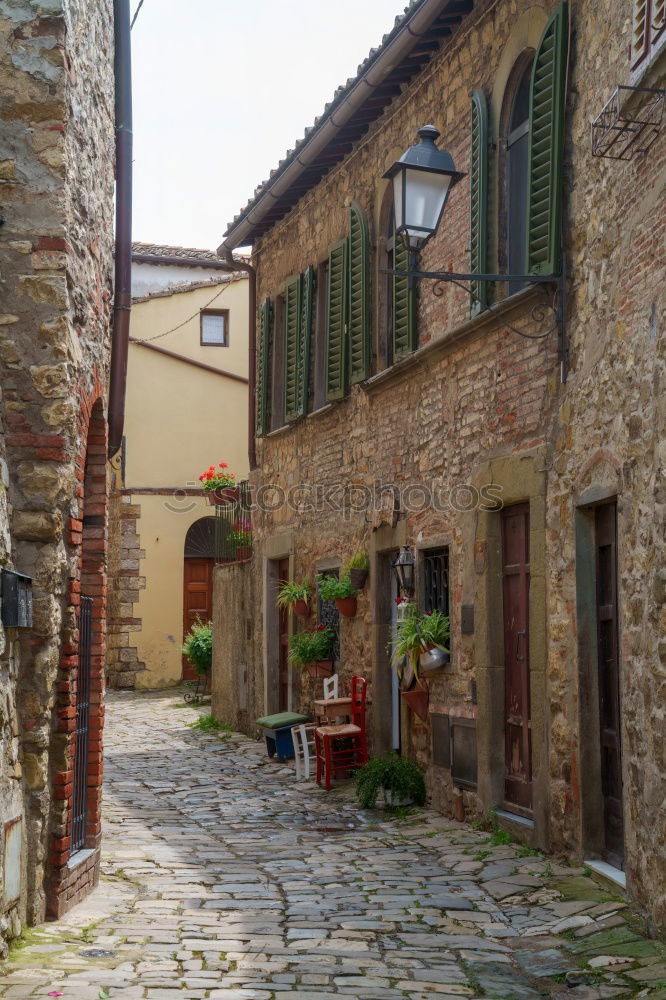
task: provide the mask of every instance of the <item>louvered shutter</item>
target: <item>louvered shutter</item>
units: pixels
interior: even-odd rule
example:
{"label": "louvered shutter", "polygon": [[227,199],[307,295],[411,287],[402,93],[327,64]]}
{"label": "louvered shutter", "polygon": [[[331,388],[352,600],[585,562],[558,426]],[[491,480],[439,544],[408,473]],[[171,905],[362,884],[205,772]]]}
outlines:
{"label": "louvered shutter", "polygon": [[355,202],[349,207],[349,251],[348,326],[350,374],[351,383],[358,383],[368,378],[370,371],[369,317],[369,235],[366,217],[361,207]]}
{"label": "louvered shutter", "polygon": [[301,318],[299,331],[298,372],[298,393],[297,416],[303,416],[307,411],[309,394],[310,360],[314,287],[314,270],[313,266],[308,266],[301,279]]}
{"label": "louvered shutter", "polygon": [[560,266],[560,225],[561,207],[564,115],[568,34],[568,7],[566,1],[558,7],[549,20],[542,36],[533,64],[530,92],[530,115],[528,169],[527,234],[527,272],[543,275],[558,273]]}
{"label": "louvered shutter", "polygon": [[657,50],[665,43],[664,37],[666,33],[666,0],[652,0],[651,23],[651,44],[652,54],[655,55]]}
{"label": "louvered shutter", "polygon": [[[409,290],[408,278],[404,276],[394,275],[393,280],[393,356],[396,361],[413,351],[417,347],[415,283]],[[399,237],[394,237],[394,270],[407,270],[409,266],[409,254]]]}
{"label": "louvered shutter", "polygon": [[256,398],[256,436],[260,437],[267,433],[268,427],[268,393],[271,323],[272,313],[270,299],[266,299],[262,305],[260,315],[259,344],[259,361],[257,371]]}
{"label": "louvered shutter", "polygon": [[[472,94],[471,126],[470,175],[470,272],[475,273],[487,273],[487,202],[488,180],[488,115],[486,98],[482,91],[474,90]],[[477,315],[487,307],[487,282],[471,282],[470,287],[476,298],[471,301],[471,316]]]}
{"label": "louvered shutter", "polygon": [[285,298],[284,321],[284,408],[286,422],[293,421],[298,415],[299,391],[299,332],[301,316],[301,280],[300,276],[290,282],[287,286]]}
{"label": "louvered shutter", "polygon": [[634,0],[631,45],[631,71],[636,70],[647,56],[650,48],[650,40],[651,0]]}
{"label": "louvered shutter", "polygon": [[337,244],[330,250],[329,259],[327,297],[326,387],[327,401],[340,400],[345,395],[347,367],[346,350],[347,343],[346,328],[347,290],[347,252],[348,242],[346,238]]}

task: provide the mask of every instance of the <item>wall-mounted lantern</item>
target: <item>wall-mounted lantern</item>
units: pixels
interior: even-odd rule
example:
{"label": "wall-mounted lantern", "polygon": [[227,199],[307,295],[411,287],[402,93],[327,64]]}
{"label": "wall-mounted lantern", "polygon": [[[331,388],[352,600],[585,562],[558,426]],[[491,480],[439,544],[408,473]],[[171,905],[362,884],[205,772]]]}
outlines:
{"label": "wall-mounted lantern", "polygon": [[33,624],[32,578],[8,569],[3,569],[1,585],[2,607],[2,622],[5,627],[31,628]]}
{"label": "wall-mounted lantern", "polygon": [[415,586],[415,561],[413,551],[405,544],[392,564],[400,592],[411,596],[414,594]]}

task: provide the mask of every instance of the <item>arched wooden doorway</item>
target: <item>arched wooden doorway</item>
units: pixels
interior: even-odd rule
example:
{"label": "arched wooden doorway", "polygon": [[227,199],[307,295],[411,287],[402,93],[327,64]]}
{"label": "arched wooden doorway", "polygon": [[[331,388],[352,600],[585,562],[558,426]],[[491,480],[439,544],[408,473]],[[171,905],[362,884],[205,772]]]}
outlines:
{"label": "arched wooden doorway", "polygon": [[[215,547],[215,517],[205,517],[198,520],[191,525],[186,535],[184,553],[184,566],[183,635],[187,634],[197,620],[207,622],[212,619],[212,588]],[[197,679],[190,662],[184,656],[182,661],[183,669],[182,676],[184,680]]]}

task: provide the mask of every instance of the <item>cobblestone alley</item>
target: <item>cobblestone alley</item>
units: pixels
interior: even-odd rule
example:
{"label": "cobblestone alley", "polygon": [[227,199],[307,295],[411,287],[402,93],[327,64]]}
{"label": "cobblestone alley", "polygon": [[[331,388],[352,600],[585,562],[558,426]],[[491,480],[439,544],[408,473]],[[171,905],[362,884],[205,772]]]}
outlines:
{"label": "cobblestone alley", "polygon": [[312,783],[296,785],[290,768],[268,761],[261,744],[236,735],[226,739],[186,727],[201,710],[184,707],[180,693],[109,695],[107,709],[103,877],[98,889],[64,919],[29,932],[0,969],[0,998],[49,997],[82,1000],[110,997],[130,1000],[253,1000],[355,997],[363,1000],[403,998],[541,998],[666,997],[666,949],[642,937],[640,923],[623,902],[581,870],[573,870],[427,810],[389,821],[381,813],[359,814],[347,789],[324,793]]}

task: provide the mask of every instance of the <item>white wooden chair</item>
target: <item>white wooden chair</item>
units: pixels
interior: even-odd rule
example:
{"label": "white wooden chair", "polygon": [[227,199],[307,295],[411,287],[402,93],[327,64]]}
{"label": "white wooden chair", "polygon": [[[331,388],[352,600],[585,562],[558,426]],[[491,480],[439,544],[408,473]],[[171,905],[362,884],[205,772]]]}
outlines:
{"label": "white wooden chair", "polygon": [[337,673],[329,677],[323,679],[323,697],[327,700],[331,698],[338,698],[339,694],[339,678]]}
{"label": "white wooden chair", "polygon": [[294,756],[296,775],[296,781],[307,780],[311,777],[311,759],[313,762],[315,758],[314,745],[314,731],[317,725],[311,724],[301,724],[292,727],[292,735],[294,750]]}

